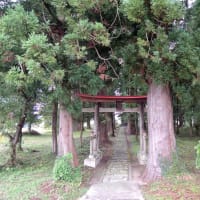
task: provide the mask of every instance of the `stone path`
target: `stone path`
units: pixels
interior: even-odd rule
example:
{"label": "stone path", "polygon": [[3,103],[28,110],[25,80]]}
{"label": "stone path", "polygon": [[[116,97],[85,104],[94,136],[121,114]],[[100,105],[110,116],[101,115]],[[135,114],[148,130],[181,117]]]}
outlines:
{"label": "stone path", "polygon": [[124,127],[121,127],[121,128],[118,135],[115,139],[113,149],[113,154],[108,167],[105,172],[105,174],[103,178],[103,182],[111,182],[124,181],[128,181],[129,179],[129,170],[130,162],[128,158],[128,154],[127,147],[126,139],[124,133]]}
{"label": "stone path", "polygon": [[144,200],[144,199],[139,188],[136,183],[130,180],[129,181],[130,164],[127,146],[126,138],[124,134],[125,128],[121,127],[117,136],[114,141],[112,158],[111,158],[108,166],[105,170],[105,172],[101,179],[101,183],[96,184],[92,185],[86,194],[78,200]]}

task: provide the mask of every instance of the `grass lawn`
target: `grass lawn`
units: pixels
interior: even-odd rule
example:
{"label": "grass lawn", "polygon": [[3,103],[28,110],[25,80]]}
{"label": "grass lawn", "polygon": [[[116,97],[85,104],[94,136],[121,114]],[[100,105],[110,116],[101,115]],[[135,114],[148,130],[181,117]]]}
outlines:
{"label": "grass lawn", "polygon": [[[23,140],[23,144],[24,152],[18,152],[17,156],[23,164],[18,166],[15,168],[4,168],[0,169],[0,200],[17,200],[15,199],[23,200],[57,200],[55,199],[63,200],[61,199],[73,200],[85,192],[86,188],[85,188],[79,184],[67,184],[66,182],[58,181],[54,181],[52,171],[55,159],[55,156],[51,152],[51,136],[48,134],[37,136],[24,136]],[[78,138],[75,139],[78,150],[81,165],[83,162],[83,158],[87,156],[89,152],[89,143],[88,138],[84,137],[83,146],[84,147],[80,148],[80,143]],[[1,138],[0,143],[0,165],[4,164],[8,158],[9,150],[6,138]],[[85,168],[82,165],[83,181],[86,181],[90,174],[90,170]],[[78,137],[78,133],[75,133],[75,136]],[[88,133],[83,135],[88,135]]]}
{"label": "grass lawn", "polygon": [[[55,159],[55,157],[51,152],[51,137],[49,133],[38,136],[24,136],[23,141],[23,145],[24,151],[17,154],[19,159],[24,163],[14,168],[4,168],[0,169],[0,200],[58,200],[75,200],[87,190],[87,182],[94,170],[83,167],[83,159],[89,155],[89,133],[88,131],[84,133],[83,147],[80,147],[79,134],[78,132],[74,133],[75,140],[79,156],[83,178],[83,184],[68,184],[65,182],[53,180],[53,175],[52,171]],[[146,200],[188,200],[186,199],[195,200],[200,199],[200,171],[195,168],[195,154],[194,147],[200,138],[195,138],[177,137],[177,150],[178,158],[175,154],[173,165],[170,167],[165,164],[163,169],[164,175],[163,179],[155,182],[143,188],[143,192]],[[8,158],[8,149],[7,138],[0,137],[0,165],[4,164]],[[139,147],[138,143],[132,135],[131,137],[132,145],[132,152],[135,156]]]}
{"label": "grass lawn", "polygon": [[200,200],[200,170],[195,169],[195,152],[194,147],[198,142],[200,138],[194,137],[177,137],[177,152],[178,156],[174,155],[174,162],[170,167],[166,164],[163,169],[164,177],[160,180],[153,183],[143,189],[145,196],[145,200]]}

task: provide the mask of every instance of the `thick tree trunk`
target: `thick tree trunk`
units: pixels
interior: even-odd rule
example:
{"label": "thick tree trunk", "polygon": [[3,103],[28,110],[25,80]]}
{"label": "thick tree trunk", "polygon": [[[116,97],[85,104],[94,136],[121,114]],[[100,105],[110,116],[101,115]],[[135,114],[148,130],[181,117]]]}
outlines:
{"label": "thick tree trunk", "polygon": [[147,102],[148,108],[147,106],[148,128],[149,141],[148,154],[148,159],[146,168],[143,175],[143,179],[146,181],[152,181],[162,176],[161,168],[160,163],[163,160],[170,160],[175,149],[176,145],[174,133],[173,118],[173,113],[172,104],[169,87],[166,85],[158,85],[154,83],[149,84],[149,89],[147,98]]}
{"label": "thick tree trunk", "polygon": [[58,106],[58,102],[56,101],[54,101],[52,107],[52,151],[56,156],[58,151],[57,136],[57,122]]}
{"label": "thick tree trunk", "polygon": [[78,158],[77,153],[75,147],[73,136],[73,126],[72,122],[73,122],[71,114],[66,110],[65,106],[61,104],[60,106],[59,125],[59,135],[58,142],[59,140],[58,151],[58,155],[61,156],[62,156],[68,153],[71,153],[73,157],[73,159],[72,163],[74,167],[78,166]]}

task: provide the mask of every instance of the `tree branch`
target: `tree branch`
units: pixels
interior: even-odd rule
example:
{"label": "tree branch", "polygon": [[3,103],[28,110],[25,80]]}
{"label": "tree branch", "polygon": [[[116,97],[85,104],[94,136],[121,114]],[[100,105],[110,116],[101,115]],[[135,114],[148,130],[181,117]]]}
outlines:
{"label": "tree branch", "polygon": [[97,48],[95,46],[94,48],[98,56],[101,60],[106,61],[111,60],[111,58],[110,57],[106,58],[102,57],[99,52]]}
{"label": "tree branch", "polygon": [[63,24],[63,22],[57,18],[59,17],[56,16],[56,14],[52,9],[52,5],[48,3],[44,0],[42,0],[43,3],[45,7],[49,13],[53,18],[56,22],[56,24],[62,26]]}
{"label": "tree branch", "polygon": [[112,69],[116,77],[119,79],[119,76],[113,66],[108,60],[107,62]]}

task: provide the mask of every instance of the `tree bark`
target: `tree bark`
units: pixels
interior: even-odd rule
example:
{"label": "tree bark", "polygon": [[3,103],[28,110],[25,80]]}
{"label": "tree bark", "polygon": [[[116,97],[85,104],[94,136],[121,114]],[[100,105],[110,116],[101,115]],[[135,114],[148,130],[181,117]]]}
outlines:
{"label": "tree bark", "polygon": [[196,124],[195,127],[195,132],[196,136],[200,136],[200,128],[199,124]]}
{"label": "tree bark", "polygon": [[108,128],[110,125],[108,121],[106,120],[102,121],[101,121],[99,126],[100,134],[100,144],[104,146],[107,144],[111,144],[111,141],[109,139],[108,132]]}
{"label": "tree bark", "polygon": [[31,134],[32,128],[32,123],[30,121],[28,124],[28,130],[29,134]]}
{"label": "tree bark", "polygon": [[22,144],[22,134],[23,136],[22,132],[22,130],[19,136],[18,149],[19,151],[23,151]]}
{"label": "tree bark", "polygon": [[81,125],[80,138],[80,144],[82,148],[83,143],[83,139],[84,125],[84,116],[82,113],[81,121]]}
{"label": "tree bark", "polygon": [[114,113],[111,113],[111,125],[112,131],[111,129],[112,133],[111,136],[114,137],[115,137],[115,120]]}
{"label": "tree bark", "polygon": [[89,116],[86,118],[87,125],[87,129],[91,129],[91,127],[90,120],[91,120]]}
{"label": "tree bark", "polygon": [[161,177],[162,175],[161,167],[160,165],[162,160],[170,160],[174,151],[175,151],[176,143],[174,133],[173,117],[173,113],[171,97],[169,87],[168,85],[158,85],[153,82],[149,85],[149,87],[147,99],[147,103],[148,107],[147,108],[148,126],[149,144],[148,151],[149,155],[148,156],[147,165],[143,175],[143,180],[148,181],[152,181]]}
{"label": "tree bark", "polygon": [[80,119],[73,119],[73,131],[81,131],[82,126],[81,122],[82,123]]}
{"label": "tree bark", "polygon": [[111,117],[112,113],[105,113],[104,116],[105,114],[106,123],[106,127],[108,135],[110,135],[108,134],[113,132],[112,123],[112,115]]}
{"label": "tree bark", "polygon": [[24,107],[22,111],[21,116],[19,119],[19,121],[16,128],[15,134],[14,136],[10,136],[10,148],[11,146],[10,161],[12,166],[15,166],[17,162],[17,158],[16,153],[17,144],[22,136],[22,129],[23,127],[27,116],[28,106],[29,101],[27,99],[25,103],[24,102]]}
{"label": "tree bark", "polygon": [[62,156],[68,153],[71,153],[73,157],[72,164],[74,167],[78,166],[78,158],[77,153],[75,147],[73,136],[73,126],[72,122],[73,122],[71,114],[66,110],[65,106],[61,104],[60,106],[59,123],[59,135],[58,142],[59,140],[58,151],[58,155],[61,156]]}
{"label": "tree bark", "polygon": [[11,164],[11,166],[14,166],[12,167],[16,166],[17,162],[16,148],[16,144],[14,144],[13,145],[12,140],[11,138],[10,145],[11,151],[10,156],[10,160],[7,162]]}
{"label": "tree bark", "polygon": [[58,102],[56,101],[54,101],[52,107],[52,151],[56,156],[58,151],[57,135],[57,123],[58,107]]}
{"label": "tree bark", "polygon": [[127,126],[127,130],[126,131],[128,135],[134,135],[136,132],[135,128],[134,124],[135,126],[133,119],[132,120],[130,115],[128,118]]}
{"label": "tree bark", "polygon": [[189,122],[189,136],[192,137],[193,135],[193,131],[194,133],[193,128],[192,117]]}

